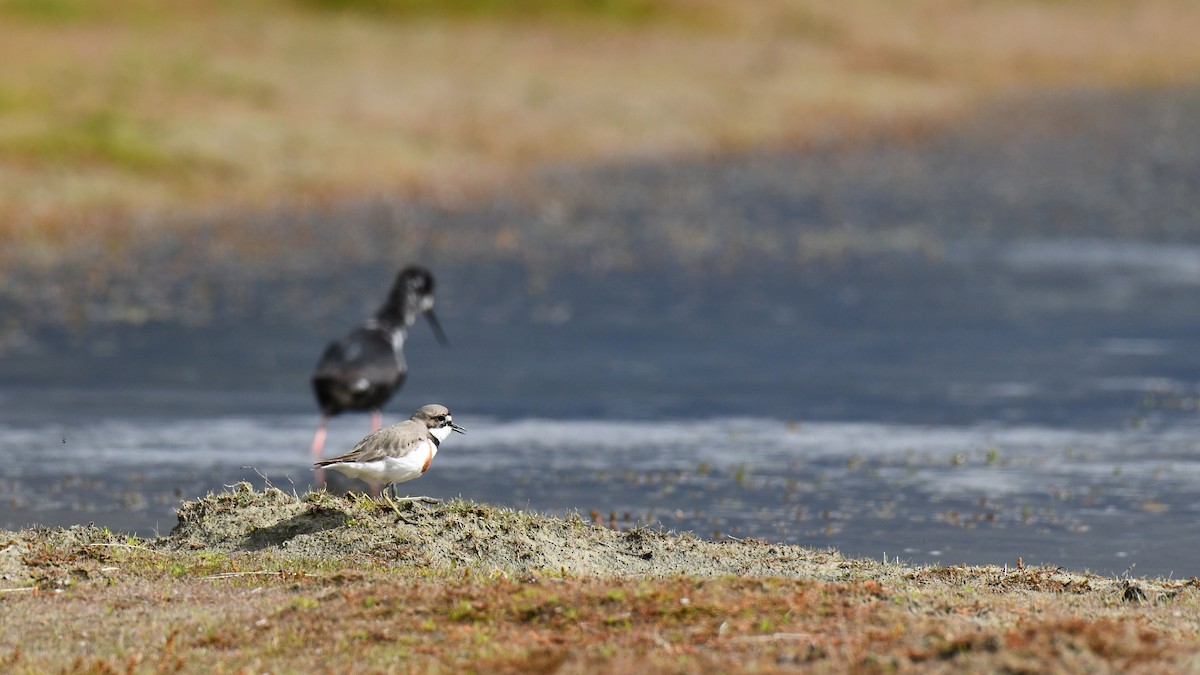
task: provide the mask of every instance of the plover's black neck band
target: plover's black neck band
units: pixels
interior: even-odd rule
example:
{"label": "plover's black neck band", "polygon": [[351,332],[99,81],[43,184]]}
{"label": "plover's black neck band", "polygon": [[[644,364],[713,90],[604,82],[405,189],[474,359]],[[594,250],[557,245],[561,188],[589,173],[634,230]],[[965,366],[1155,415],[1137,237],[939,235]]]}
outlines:
{"label": "plover's black neck band", "polygon": [[430,439],[436,447],[440,447],[440,440],[437,436],[430,433],[429,436]]}

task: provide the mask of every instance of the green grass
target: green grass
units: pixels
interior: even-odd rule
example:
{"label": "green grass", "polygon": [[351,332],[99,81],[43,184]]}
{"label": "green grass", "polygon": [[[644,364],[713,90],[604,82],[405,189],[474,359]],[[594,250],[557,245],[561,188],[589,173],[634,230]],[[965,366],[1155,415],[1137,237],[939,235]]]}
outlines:
{"label": "green grass", "polygon": [[674,12],[674,8],[665,3],[646,0],[292,0],[300,6],[323,11],[361,13],[387,16],[393,18],[448,18],[562,21],[596,20],[626,25],[647,23],[659,20]]}
{"label": "green grass", "polygon": [[0,12],[9,17],[48,23],[69,23],[91,19],[98,15],[104,3],[87,0],[0,0]]}
{"label": "green grass", "polygon": [[175,9],[168,6],[175,3],[163,3],[152,0],[0,0],[0,17],[39,26],[74,26],[101,23],[125,23],[159,19],[174,13]]}
{"label": "green grass", "polygon": [[191,163],[186,156],[180,156],[163,147],[152,127],[114,110],[99,110],[72,116],[39,130],[0,140],[0,152],[10,156],[20,156],[31,162],[38,162],[47,165],[102,164],[118,169],[135,173],[148,173],[180,169]]}

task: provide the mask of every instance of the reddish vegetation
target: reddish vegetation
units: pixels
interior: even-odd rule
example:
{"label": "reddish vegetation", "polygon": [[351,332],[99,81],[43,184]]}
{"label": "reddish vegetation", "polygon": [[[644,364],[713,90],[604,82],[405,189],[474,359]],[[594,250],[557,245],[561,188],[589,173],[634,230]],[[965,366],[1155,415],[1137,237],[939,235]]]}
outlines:
{"label": "reddish vegetation", "polygon": [[[646,561],[691,554],[698,569],[717,552],[737,568],[758,559],[765,550],[788,562],[780,576],[576,575],[542,561],[567,552],[594,560],[633,534],[463,502],[394,512],[371,502],[320,494],[298,500],[276,491],[259,493],[240,488],[185,506],[186,518],[171,536],[152,541],[123,538],[95,528],[7,533],[0,548],[0,617],[0,666],[7,672],[341,671],[614,672],[772,671],[798,667],[818,671],[1188,672],[1200,657],[1200,581],[1125,580],[1027,566],[911,568],[756,542],[723,546],[646,532],[635,537]],[[487,535],[496,556],[515,541],[530,541],[537,532],[538,549],[523,549],[521,568],[496,563],[504,558],[439,558],[447,544]],[[201,542],[204,533],[217,538],[225,523],[248,523],[251,546],[214,548]],[[359,552],[328,557],[295,552],[328,536]],[[429,553],[425,563],[415,563],[376,543],[393,537]]]}

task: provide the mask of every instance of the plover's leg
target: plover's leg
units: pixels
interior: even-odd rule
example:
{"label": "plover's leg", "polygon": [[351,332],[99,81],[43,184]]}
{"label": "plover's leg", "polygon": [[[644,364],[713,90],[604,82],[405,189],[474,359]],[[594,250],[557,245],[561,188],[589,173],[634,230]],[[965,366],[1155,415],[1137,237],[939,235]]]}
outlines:
{"label": "plover's leg", "polygon": [[384,486],[383,490],[379,492],[382,497],[391,507],[394,512],[398,515],[400,515],[400,511],[395,501],[389,496],[387,488],[389,486]]}

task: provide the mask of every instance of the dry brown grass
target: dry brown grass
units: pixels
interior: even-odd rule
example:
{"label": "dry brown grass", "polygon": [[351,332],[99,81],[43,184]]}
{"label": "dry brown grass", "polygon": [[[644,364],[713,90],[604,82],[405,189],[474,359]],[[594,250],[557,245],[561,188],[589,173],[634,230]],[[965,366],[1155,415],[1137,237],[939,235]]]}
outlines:
{"label": "dry brown grass", "polygon": [[[588,558],[613,549],[615,533],[604,528],[463,502],[397,514],[368,500],[317,494],[298,500],[277,491],[258,493],[241,486],[186,506],[180,529],[161,540],[142,540],[92,528],[27,531],[0,535],[0,666],[7,672],[587,672],[758,672],[799,667],[820,672],[1192,672],[1200,662],[1200,582],[1111,578],[1041,567],[909,567],[751,541],[721,545],[662,535],[640,537],[655,561],[675,548],[693,547],[697,562],[719,548],[728,559],[754,558],[767,548],[792,561],[782,577],[657,575],[653,572],[576,575],[540,563],[571,547]],[[561,532],[517,566],[496,567],[483,558],[456,566],[411,561],[375,541],[389,536],[433,550],[465,530],[487,532],[499,540]],[[302,551],[322,536],[359,541],[357,554],[313,556]],[[199,544],[195,534],[233,520],[247,524],[253,536]],[[461,518],[451,528],[436,529],[450,514]],[[419,541],[407,539],[409,522],[417,523]],[[456,547],[467,560],[470,546]]]}
{"label": "dry brown grass", "polygon": [[938,599],[955,591],[943,587],[916,594],[875,581],[836,583],[777,579],[651,580],[466,578],[416,581],[348,570],[318,577],[276,575],[221,578],[151,577],[106,586],[90,584],[59,593],[25,594],[4,604],[30,638],[0,656],[14,672],[119,672],[234,671],[581,672],[751,672],[801,666],[821,672],[878,671],[1178,672],[1194,664],[1198,651],[1182,622],[1194,628],[1194,592],[1189,591],[1187,621],[1164,620],[1180,611],[1148,607],[1107,609],[1063,595],[992,593],[959,610],[942,611]]}
{"label": "dry brown grass", "polygon": [[922,0],[833,3],[799,0],[726,3],[713,0],[617,0],[607,3],[560,3],[577,9],[563,16],[532,0],[511,11],[464,0],[441,12],[411,0],[229,2],[117,0],[98,6],[78,0],[0,0],[0,236],[54,242],[114,220],[116,215],[325,199],[381,192],[413,192],[450,200],[501,184],[515,172],[547,162],[718,152],[762,144],[801,143],[834,131],[890,129],[953,115],[995,95],[1037,87],[1151,85],[1189,81],[1200,71],[1200,5],[1189,0],[1083,2]]}

